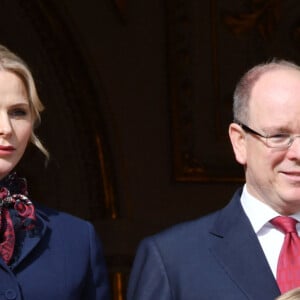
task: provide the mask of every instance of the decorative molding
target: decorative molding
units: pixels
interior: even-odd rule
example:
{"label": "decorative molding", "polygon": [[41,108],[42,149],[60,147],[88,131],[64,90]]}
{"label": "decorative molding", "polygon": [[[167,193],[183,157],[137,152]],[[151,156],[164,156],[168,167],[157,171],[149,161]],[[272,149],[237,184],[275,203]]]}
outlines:
{"label": "decorative molding", "polygon": [[[195,17],[193,14],[193,1],[175,0],[170,0],[165,3],[167,3],[168,37],[167,41],[168,47],[168,58],[169,96],[171,103],[172,119],[174,175],[176,181],[191,182],[195,181],[204,182],[238,182],[243,180],[243,176],[241,170],[234,165],[231,170],[231,165],[223,167],[221,160],[212,167],[207,164],[205,156],[199,157],[196,147],[198,136],[201,136],[201,130],[210,130],[207,128],[199,129],[197,126],[196,118],[201,118],[201,114],[206,114],[209,112],[197,111],[196,106],[197,97],[196,93],[196,85],[193,71],[195,58],[195,40],[202,37],[196,37],[195,30]],[[219,81],[217,57],[218,53],[216,33],[216,5],[215,1],[210,1],[209,11],[203,12],[210,15],[210,24],[207,28],[210,33],[211,61],[210,63],[213,89],[212,87],[213,100],[217,103],[219,95],[218,85]],[[219,117],[220,111],[215,111],[214,131],[210,134],[220,135],[219,129],[220,123]],[[210,149],[210,145],[207,145],[204,140],[203,148]],[[220,158],[216,157],[216,161]]]}
{"label": "decorative molding", "polygon": [[125,22],[127,15],[127,7],[128,5],[127,0],[111,0],[116,11],[118,15],[122,21],[123,22]]}
{"label": "decorative molding", "polygon": [[111,287],[113,294],[112,300],[125,300],[126,298],[126,292],[128,284],[130,269],[132,265],[133,261],[133,257],[126,255],[114,255],[110,256],[107,256],[106,259],[107,264],[110,268],[110,277]]}
{"label": "decorative molding", "polygon": [[251,7],[250,11],[241,13],[227,14],[225,15],[224,20],[225,24],[229,27],[233,34],[237,35],[237,36],[248,32],[252,30],[257,30],[262,37],[266,39],[270,37],[277,28],[279,23],[282,16],[282,0],[251,0]]}
{"label": "decorative molding", "polygon": [[[101,119],[100,100],[89,74],[86,63],[65,23],[60,10],[53,2],[33,1],[24,1],[18,0],[19,6],[24,10],[24,15],[29,21],[35,30],[44,51],[43,56],[45,61],[43,68],[48,68],[49,74],[55,74],[57,82],[46,82],[52,84],[52,88],[57,87],[56,96],[60,101],[58,114],[64,122],[63,126],[68,127],[68,139],[72,140],[73,150],[68,157],[76,162],[74,177],[77,175],[84,194],[73,197],[73,203],[80,207],[83,200],[88,207],[87,216],[82,216],[88,218],[92,221],[96,219],[107,218],[115,219],[119,216],[114,192],[112,175],[110,171],[112,164],[109,154],[107,138],[105,134],[105,125]],[[66,176],[70,176],[73,171],[63,167],[60,171]],[[60,200],[64,210],[71,205],[63,201],[72,201],[68,198]],[[48,122],[55,122],[56,117],[52,116]],[[62,147],[61,152],[68,150]],[[31,45],[33,50],[35,45]],[[72,212],[78,214],[78,211]]]}
{"label": "decorative molding", "polygon": [[283,58],[300,64],[300,8],[298,0],[291,1],[275,0],[251,0],[241,3],[233,0],[225,1],[212,0],[205,2],[200,2],[196,0],[166,0],[167,16],[167,28],[169,95],[172,121],[173,166],[175,180],[185,182],[240,182],[244,180],[242,167],[235,162],[227,134],[227,128],[232,119],[231,107],[232,103],[232,95],[235,85],[241,74],[254,65],[275,58]]}

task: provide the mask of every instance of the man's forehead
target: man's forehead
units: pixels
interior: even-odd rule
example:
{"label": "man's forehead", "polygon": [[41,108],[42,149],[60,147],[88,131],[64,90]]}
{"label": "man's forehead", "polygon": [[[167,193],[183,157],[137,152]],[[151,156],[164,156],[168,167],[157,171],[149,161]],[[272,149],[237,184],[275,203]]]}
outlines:
{"label": "man's forehead", "polygon": [[284,66],[277,66],[279,67],[268,70],[260,75],[260,76],[254,85],[254,86],[260,82],[263,81],[271,80],[277,81],[275,80],[280,80],[284,79],[283,83],[287,82],[291,80],[300,80],[300,70],[295,69],[290,67]]}

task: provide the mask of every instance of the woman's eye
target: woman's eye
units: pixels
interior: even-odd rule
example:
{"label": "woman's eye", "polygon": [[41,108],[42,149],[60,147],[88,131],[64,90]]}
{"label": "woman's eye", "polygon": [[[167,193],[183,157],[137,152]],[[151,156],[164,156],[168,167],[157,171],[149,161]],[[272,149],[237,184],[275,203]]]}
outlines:
{"label": "woman's eye", "polygon": [[14,117],[20,117],[25,116],[27,115],[27,111],[24,109],[17,108],[19,109],[14,109],[9,112],[10,115]]}

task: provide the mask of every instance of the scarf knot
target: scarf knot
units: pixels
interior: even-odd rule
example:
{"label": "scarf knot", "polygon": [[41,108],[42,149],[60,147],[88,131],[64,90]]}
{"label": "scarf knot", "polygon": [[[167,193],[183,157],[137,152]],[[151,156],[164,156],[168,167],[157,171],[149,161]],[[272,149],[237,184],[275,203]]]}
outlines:
{"label": "scarf knot", "polygon": [[21,228],[25,230],[34,230],[36,219],[34,207],[28,196],[26,180],[17,176],[16,173],[12,173],[5,178],[0,184],[0,253],[4,261],[8,264],[13,256],[15,245],[15,231]]}
{"label": "scarf knot", "polygon": [[[36,220],[34,207],[32,203],[26,195],[20,194],[13,194],[11,195],[10,191],[6,188],[1,186],[0,191],[0,219],[4,209],[8,210],[13,209],[17,212],[17,216],[21,217],[21,222],[23,226],[23,228],[27,230],[31,230],[34,226],[35,220]],[[0,229],[1,231],[1,226]]]}

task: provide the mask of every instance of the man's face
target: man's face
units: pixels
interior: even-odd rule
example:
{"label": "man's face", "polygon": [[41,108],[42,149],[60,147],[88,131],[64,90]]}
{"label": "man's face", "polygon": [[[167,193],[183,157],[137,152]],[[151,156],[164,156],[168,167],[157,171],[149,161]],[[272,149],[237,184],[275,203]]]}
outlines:
{"label": "man's face", "polygon": [[[251,194],[267,204],[277,211],[282,214],[290,214],[300,210],[300,138],[296,138],[291,146],[287,149],[276,149],[267,147],[263,138],[245,132],[240,128],[235,130],[240,132],[240,149],[235,151],[240,151],[236,156],[238,161],[245,166],[245,170],[247,189]],[[273,135],[279,133],[300,134],[300,72],[289,69],[281,69],[270,71],[263,75],[255,84],[252,91],[249,104],[249,120],[247,125],[256,131],[265,135]]]}

